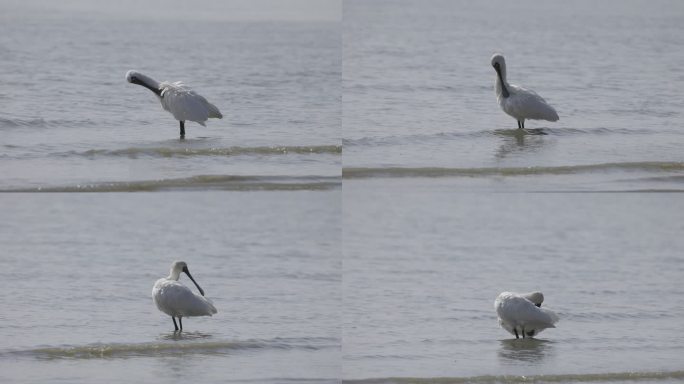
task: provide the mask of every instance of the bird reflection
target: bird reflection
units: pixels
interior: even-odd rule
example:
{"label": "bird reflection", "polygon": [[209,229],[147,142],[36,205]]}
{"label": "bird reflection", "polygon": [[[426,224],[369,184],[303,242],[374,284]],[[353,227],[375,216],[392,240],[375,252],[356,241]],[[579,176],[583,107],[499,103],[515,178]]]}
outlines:
{"label": "bird reflection", "polygon": [[515,364],[522,362],[533,363],[540,363],[551,354],[553,353],[553,342],[546,340],[528,338],[526,339],[509,339],[501,341],[501,347],[498,354],[500,358],[506,363]]}
{"label": "bird reflection", "polygon": [[514,130],[498,130],[494,131],[495,134],[502,137],[504,141],[495,154],[496,158],[501,159],[508,157],[510,154],[532,152],[542,147],[545,142],[543,136],[547,134],[543,129],[516,129]]}
{"label": "bird reflection", "polygon": [[183,340],[195,340],[208,339],[214,337],[210,334],[198,332],[179,332],[175,331],[175,332],[160,334],[158,337],[159,340],[172,340],[176,341]]}

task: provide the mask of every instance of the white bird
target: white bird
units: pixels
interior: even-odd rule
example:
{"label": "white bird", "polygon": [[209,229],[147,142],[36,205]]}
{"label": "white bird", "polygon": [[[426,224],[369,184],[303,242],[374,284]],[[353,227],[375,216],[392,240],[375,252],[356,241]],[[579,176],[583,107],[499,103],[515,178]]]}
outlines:
{"label": "white bird", "polygon": [[193,121],[203,126],[208,118],[217,118],[221,119],[223,116],[217,107],[210,103],[202,96],[198,94],[186,86],[181,82],[159,82],[134,70],[131,70],[126,73],[126,80],[130,83],[138,84],[149,89],[159,97],[163,109],[171,113],[175,119],[180,121],[180,135],[182,139],[185,135],[185,121]]}
{"label": "white bird", "polygon": [[525,129],[524,125],[525,119],[555,121],[559,120],[559,116],[553,107],[548,104],[543,98],[533,91],[507,83],[505,58],[500,54],[494,54],[491,60],[491,63],[497,73],[495,88],[498,103],[503,111],[517,120],[519,129]]}
{"label": "white bird", "polygon": [[[199,316],[210,316],[218,312],[210,300],[204,297],[204,292],[191,275],[185,262],[180,261],[176,261],[171,265],[170,274],[168,277],[160,279],[156,281],[152,290],[152,298],[157,308],[161,311],[172,317],[176,332],[179,328],[174,317],[178,317],[180,325],[180,331],[182,331],[182,317]],[[200,292],[201,296],[194,293],[186,286],[178,282],[181,272],[185,272]]]}
{"label": "white bird", "polygon": [[515,335],[517,340],[521,332],[523,340],[527,336],[532,337],[538,334],[546,328],[555,328],[554,324],[558,322],[558,316],[553,312],[541,307],[544,297],[541,292],[533,292],[525,294],[521,294],[510,292],[503,292],[495,299],[494,306],[499,319],[499,325],[510,333]]}

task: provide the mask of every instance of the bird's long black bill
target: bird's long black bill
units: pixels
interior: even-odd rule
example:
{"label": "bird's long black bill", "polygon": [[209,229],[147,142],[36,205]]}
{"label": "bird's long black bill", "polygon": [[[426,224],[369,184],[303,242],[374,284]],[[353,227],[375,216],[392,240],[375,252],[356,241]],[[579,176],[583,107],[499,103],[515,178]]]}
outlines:
{"label": "bird's long black bill", "polygon": [[194,279],[190,273],[189,270],[185,269],[184,271],[192,281],[198,289],[202,296],[204,296],[204,292],[203,290]]}
{"label": "bird's long black bill", "polygon": [[135,78],[130,81],[134,84],[137,84],[142,86],[150,90],[156,94],[156,95],[161,97],[161,90],[158,88],[146,83],[138,78]]}
{"label": "bird's long black bill", "polygon": [[500,67],[497,65],[495,68],[496,71],[500,81],[502,89],[502,95],[504,98],[508,98],[509,97],[509,93],[507,88],[506,88],[504,80],[503,80]]}

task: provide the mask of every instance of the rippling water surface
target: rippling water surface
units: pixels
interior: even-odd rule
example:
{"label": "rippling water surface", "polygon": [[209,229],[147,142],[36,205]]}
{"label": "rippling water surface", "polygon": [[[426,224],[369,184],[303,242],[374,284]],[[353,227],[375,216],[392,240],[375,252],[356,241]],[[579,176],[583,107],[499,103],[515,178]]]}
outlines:
{"label": "rippling water surface", "polygon": [[[628,382],[634,380],[676,383],[684,378],[681,366],[684,327],[681,322],[684,292],[679,282],[684,273],[682,212],[684,204],[680,194],[648,193],[492,193],[454,192],[455,185],[447,180],[395,179],[387,180],[344,180],[344,254],[343,285],[345,316],[343,344],[345,379],[366,382],[404,382],[391,377],[415,377],[405,382],[564,382]],[[499,326],[492,302],[504,290],[523,292],[541,289],[545,295],[544,305],[561,317],[556,329],[548,329],[536,339],[516,340]]]}
{"label": "rippling water surface", "polygon": [[[0,259],[7,274],[0,284],[0,383],[66,382],[71,383],[160,382],[226,383],[336,382],[340,375],[340,167],[341,162],[340,103],[341,40],[338,2],[295,0],[285,3],[271,0],[182,2],[90,1],[53,2],[0,0],[0,192],[0,206]],[[183,334],[174,333],[171,319],[154,308],[150,295],[154,281],[167,275],[172,260],[185,260],[219,312],[211,318],[185,318]],[[124,81],[127,70],[136,69],[156,79],[185,82],[221,109],[225,118],[208,120],[206,128],[188,122],[185,140],[180,140],[178,124],[150,91]]]}
{"label": "rippling water surface", "polygon": [[[339,190],[328,191],[228,192],[108,193],[2,194],[0,204],[4,219],[0,226],[4,275],[0,297],[4,307],[0,315],[0,381],[7,383],[52,382],[105,383],[120,379],[123,373],[130,382],[184,381],[221,383],[227,380],[269,383],[287,381],[336,382],[341,364],[340,350],[339,295],[341,274]],[[185,318],[183,334],[174,333],[171,318],[156,309],[150,295],[155,280],[167,276],[172,260],[185,260],[197,281],[219,310],[213,317]],[[191,281],[182,275],[181,282],[192,287]]]}
{"label": "rippling water surface", "polygon": [[[365,383],[558,382],[679,382],[684,379],[681,278],[684,274],[683,205],[684,3],[674,0],[544,1],[363,0],[166,2],[163,8],[131,0],[117,2],[0,0],[0,192],[0,224],[3,275],[0,293],[0,382],[108,383],[125,377],[130,382],[356,382]],[[176,259],[184,259],[220,312],[212,318],[187,318],[182,335],[171,333],[172,322],[152,306],[150,289]],[[128,69],[136,69],[158,80],[183,81],[220,108],[225,118],[208,120],[207,128],[188,122],[184,141],[178,138],[178,124],[148,90],[124,81]],[[497,325],[492,302],[502,290],[527,291],[544,290],[547,306],[559,314],[560,324],[534,340],[515,341]],[[528,121],[525,133],[496,104],[490,56],[498,51],[507,57],[509,81],[538,91],[559,111],[560,122]],[[323,3],[335,10],[319,16]]]}
{"label": "rippling water surface", "polygon": [[[241,11],[237,3],[208,2],[205,6],[215,9],[215,14],[166,15],[182,5],[177,3],[158,13],[149,5],[141,7],[135,12],[49,13],[37,3],[10,4],[2,17],[0,73],[0,158],[0,190],[73,187],[80,184],[136,181],[183,180],[198,176],[310,176],[339,177],[341,160],[340,119],[341,35],[339,21],[262,19],[234,20],[234,14]],[[178,122],[162,108],[156,97],[146,89],[126,82],[124,76],[128,69],[136,69],[158,80],[183,81],[223,111],[224,119],[210,119],[205,128],[189,121],[186,125],[186,140],[180,141]],[[298,12],[306,16],[308,8],[300,7]]]}
{"label": "rippling water surface", "polygon": [[[344,9],[343,106],[344,168],[411,168],[434,167],[459,169],[549,167],[597,167],[595,172],[581,172],[591,178],[591,173],[600,172],[611,178],[621,167],[602,169],[601,164],[683,162],[684,129],[682,112],[684,79],[678,64],[684,60],[681,38],[684,34],[684,7],[677,1],[609,1],[598,4],[589,1],[511,2],[502,1],[472,2],[441,0],[426,1],[392,0],[388,1],[346,1]],[[494,51],[506,55],[509,82],[535,90],[558,110],[559,122],[528,121],[526,126],[542,132],[519,133],[514,120],[499,109],[494,94],[495,72],[489,63]],[[653,167],[647,174],[655,176],[680,176],[675,182],[681,190],[681,168],[665,171]],[[656,178],[639,183],[639,188],[672,188],[668,183],[662,186]],[[582,183],[585,177],[570,176],[571,184]],[[537,178],[534,184],[544,184],[545,178]],[[624,189],[618,182],[611,187]]]}
{"label": "rippling water surface", "polygon": [[[682,378],[682,290],[679,283],[684,272],[681,193],[684,189],[683,72],[684,6],[675,1],[546,1],[352,1],[345,1],[343,31],[344,308],[343,379],[364,383],[575,382],[680,382]],[[541,290],[547,295],[544,305],[560,314],[558,328],[545,331],[537,340],[514,340],[498,326],[492,302],[503,290],[522,291]],[[495,73],[489,61],[495,51],[506,55],[509,82],[535,90],[559,111],[560,122],[527,121],[528,132],[518,132],[516,122],[499,109],[494,94]]]}

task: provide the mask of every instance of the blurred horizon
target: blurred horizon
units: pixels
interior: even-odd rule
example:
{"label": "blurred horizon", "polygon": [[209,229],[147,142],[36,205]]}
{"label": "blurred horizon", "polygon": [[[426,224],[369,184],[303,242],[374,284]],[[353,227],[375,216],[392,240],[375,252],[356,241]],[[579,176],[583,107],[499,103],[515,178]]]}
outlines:
{"label": "blurred horizon", "polygon": [[259,21],[330,22],[341,21],[341,0],[290,0],[286,2],[278,0],[201,0],[193,2],[178,0],[152,0],[148,1],[120,0],[115,2],[104,0],[69,0],[61,1],[39,0],[0,0],[0,20],[30,16],[41,18],[81,17],[94,18],[106,17],[108,19],[118,18],[136,20],[152,19],[163,20],[246,21]]}

